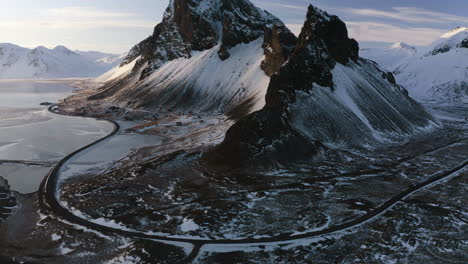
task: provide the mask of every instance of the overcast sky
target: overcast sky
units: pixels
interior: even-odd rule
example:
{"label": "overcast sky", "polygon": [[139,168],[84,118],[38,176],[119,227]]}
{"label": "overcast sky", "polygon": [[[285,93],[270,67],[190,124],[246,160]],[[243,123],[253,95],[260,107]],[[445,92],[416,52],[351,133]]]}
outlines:
{"label": "overcast sky", "polygon": [[[169,0],[6,0],[0,0],[0,43],[6,42],[28,47],[64,45],[72,49],[89,50],[96,50],[117,53],[123,53],[152,33],[154,27],[160,20]],[[358,40],[362,47],[383,46],[402,41],[417,46],[427,45],[443,33],[455,27],[468,25],[468,0],[311,0],[251,0],[256,4],[281,18],[294,31],[299,31],[304,20],[307,5],[311,3],[331,13],[339,16],[347,23],[350,35]]]}

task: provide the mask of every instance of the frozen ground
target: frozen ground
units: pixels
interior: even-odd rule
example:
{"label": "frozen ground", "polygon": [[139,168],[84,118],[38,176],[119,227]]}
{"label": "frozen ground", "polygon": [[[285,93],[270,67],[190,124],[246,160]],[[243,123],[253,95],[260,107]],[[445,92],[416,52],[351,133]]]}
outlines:
{"label": "frozen ground", "polygon": [[[223,132],[229,124],[216,117],[208,118],[187,115],[175,116],[161,116],[156,120],[141,122],[120,121],[124,128],[118,135],[74,157],[61,173],[63,184],[60,198],[77,215],[91,222],[118,229],[175,238],[210,240],[200,243],[188,243],[130,238],[118,233],[106,233],[81,227],[53,216],[39,213],[33,197],[18,196],[20,208],[0,226],[0,241],[4,246],[0,251],[0,256],[16,256],[19,260],[40,261],[48,263],[176,263],[188,259],[194,263],[461,263],[468,258],[467,237],[467,168],[458,170],[439,184],[423,188],[372,219],[348,229],[331,232],[327,235],[290,240],[289,237],[330,228],[357,219],[371,212],[396,195],[434,175],[447,171],[465,162],[468,155],[467,107],[463,105],[451,106],[428,101],[431,111],[441,119],[444,127],[437,132],[416,138],[408,138],[403,144],[383,145],[375,148],[350,151],[327,151],[315,164],[299,164],[270,171],[219,171],[208,168],[199,162],[200,153],[208,146],[222,140]],[[278,237],[276,242],[234,244],[218,240],[243,239],[254,240]],[[104,147],[117,141],[126,143],[108,150]],[[26,222],[25,217],[36,220]]]}

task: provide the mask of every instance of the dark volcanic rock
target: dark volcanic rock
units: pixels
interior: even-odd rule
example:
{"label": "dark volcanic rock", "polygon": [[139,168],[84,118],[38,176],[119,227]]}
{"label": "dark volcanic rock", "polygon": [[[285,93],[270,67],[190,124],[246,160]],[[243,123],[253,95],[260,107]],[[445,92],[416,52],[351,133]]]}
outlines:
{"label": "dark volcanic rock", "polygon": [[162,22],[156,26],[153,35],[143,41],[134,47],[121,64],[126,65],[140,56],[134,71],[144,67],[142,79],[146,77],[153,71],[158,68],[164,63],[182,57],[190,57],[191,51],[200,51],[210,49],[217,45],[221,38],[221,44],[218,54],[224,60],[230,57],[229,49],[241,43],[247,43],[261,37],[264,33],[265,28],[278,24],[283,25],[281,21],[265,11],[261,11],[247,0],[174,0],[167,9]]}
{"label": "dark volcanic rock", "polygon": [[10,188],[7,181],[0,176],[0,223],[2,222],[12,214],[12,210],[16,205],[16,199],[12,194],[10,191]]}
{"label": "dark volcanic rock", "polygon": [[[256,164],[259,158],[269,161],[280,160],[285,161],[302,159],[316,153],[322,146],[319,142],[313,143],[308,140],[300,133],[292,128],[288,119],[288,105],[295,101],[295,90],[301,90],[306,91],[312,88],[313,83],[332,88],[333,84],[331,71],[337,60],[344,62],[357,59],[359,49],[356,41],[348,38],[345,24],[335,16],[331,16],[312,6],[309,6],[307,18],[294,50],[287,64],[282,67],[278,74],[272,77],[266,97],[266,106],[261,110],[242,119],[230,128],[223,143],[204,157],[215,163],[225,161],[237,165],[250,161],[256,156]],[[272,36],[272,40],[282,37],[280,32],[280,36]],[[272,60],[268,55],[266,61]]]}
{"label": "dark volcanic rock", "polygon": [[285,61],[287,60],[294,49],[297,40],[296,36],[285,27],[283,26],[276,25],[271,28],[267,28],[265,31],[264,42],[265,60],[263,61],[261,66],[267,75],[271,76],[278,71]]}
{"label": "dark volcanic rock", "polygon": [[[186,111],[198,112],[223,113],[230,111],[242,104],[242,111],[235,110],[241,117],[259,108],[251,109],[257,102],[259,92],[264,93],[267,85],[262,74],[258,73],[263,53],[267,54],[263,69],[270,77],[283,64],[295,46],[295,37],[285,26],[283,22],[267,12],[255,7],[249,0],[175,0],[170,2],[162,22],[156,26],[153,35],[136,45],[124,60],[121,67],[134,62],[133,70],[126,70],[126,76],[109,81],[88,99],[95,100],[110,98],[114,101],[131,108],[143,108],[147,110]],[[161,66],[176,59],[182,59],[172,64],[175,68],[167,70]],[[265,35],[265,30],[270,37],[261,48],[262,39]],[[236,48],[241,44],[252,45],[245,49]],[[275,27],[274,34],[270,28]],[[268,51],[271,47],[272,53]]]}
{"label": "dark volcanic rock", "polygon": [[417,126],[427,126],[432,117],[424,108],[408,97],[403,88],[396,85],[393,75],[384,72],[367,60],[360,59],[358,43],[353,39],[348,38],[346,26],[338,17],[330,15],[310,5],[304,26],[292,54],[277,74],[273,75],[266,95],[266,106],[261,110],[245,117],[232,126],[227,133],[224,142],[212,151],[205,154],[205,159],[214,164],[224,164],[236,166],[252,163],[257,164],[267,162],[272,163],[305,160],[309,159],[325,147],[321,143],[358,145],[362,142],[373,142],[376,133],[412,133]]}
{"label": "dark volcanic rock", "polygon": [[301,49],[308,45],[313,44],[320,46],[325,45],[329,53],[334,60],[342,64],[346,64],[349,59],[357,60],[359,57],[359,46],[356,40],[348,38],[348,32],[345,23],[336,16],[331,16],[319,9],[309,5],[306,21],[299,37],[299,41],[296,49]]}
{"label": "dark volcanic rock", "polygon": [[464,39],[460,45],[462,48],[468,48],[468,39]]}

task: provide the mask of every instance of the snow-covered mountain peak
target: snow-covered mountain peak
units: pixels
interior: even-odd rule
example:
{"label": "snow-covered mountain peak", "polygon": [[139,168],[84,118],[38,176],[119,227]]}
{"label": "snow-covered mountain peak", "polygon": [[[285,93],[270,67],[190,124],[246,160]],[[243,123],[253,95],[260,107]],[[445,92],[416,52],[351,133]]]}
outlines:
{"label": "snow-covered mountain peak", "polygon": [[45,53],[50,51],[49,49],[43,46],[39,46],[33,49],[32,50],[31,52],[34,53]]}
{"label": "snow-covered mountain peak", "polygon": [[0,78],[7,79],[55,78],[88,77],[94,77],[98,76],[119,64],[121,60],[117,55],[93,52],[94,58],[81,55],[80,52],[74,52],[64,46],[58,46],[52,49],[41,46],[31,49],[24,48],[11,44],[0,44]]}
{"label": "snow-covered mountain peak", "polygon": [[417,50],[417,48],[406,43],[402,42],[398,42],[390,46],[388,49],[394,50],[397,49],[406,50],[412,53],[412,54],[416,54]]}
{"label": "snow-covered mountain peak", "polygon": [[396,76],[397,81],[406,87],[409,91],[411,96],[426,99],[448,101],[452,100],[457,101],[461,100],[465,101],[468,96],[468,28],[464,27],[459,27],[443,35],[428,47],[428,51],[401,61],[394,66],[392,70]]}
{"label": "snow-covered mountain peak", "polygon": [[218,54],[221,59],[225,60],[230,57],[230,49],[241,43],[248,43],[264,35],[265,26],[276,24],[284,25],[281,21],[272,15],[255,7],[249,0],[172,0],[167,8],[162,22],[156,26],[153,35],[135,46],[124,60],[121,66],[131,63],[135,58],[140,57],[135,69],[140,69],[144,64],[146,68],[142,76],[144,78],[167,62],[179,58],[188,58],[192,56],[192,52],[210,49],[219,44]]}
{"label": "snow-covered mountain peak", "polygon": [[443,35],[431,45],[430,51],[425,56],[433,56],[441,53],[445,53],[455,49],[462,48],[468,48],[468,28],[464,27],[459,27]]}
{"label": "snow-covered mountain peak", "polygon": [[13,57],[15,56],[19,56],[29,51],[29,50],[13,44],[7,43],[0,43],[0,62],[2,62],[5,58],[2,59],[2,57],[7,56]]}
{"label": "snow-covered mountain peak", "polygon": [[26,50],[26,48],[23,48],[19,46],[9,43],[0,43],[0,48],[16,49],[21,49]]}
{"label": "snow-covered mountain peak", "polygon": [[284,24],[281,20],[255,6],[249,0],[171,0],[162,21],[156,26],[152,35],[135,46],[126,57],[120,67],[98,79],[107,83],[90,99],[101,99],[108,98],[116,102],[123,103],[130,107],[152,109],[157,108],[161,111],[182,111],[204,113],[235,113],[238,118],[264,106],[265,94],[270,77],[281,67],[293,50],[297,39]]}
{"label": "snow-covered mountain peak", "polygon": [[293,53],[287,61],[271,79],[266,96],[266,104],[264,108],[243,118],[230,128],[223,143],[205,156],[206,161],[237,166],[247,164],[262,165],[291,160],[298,160],[313,156],[328,146],[347,146],[382,142],[399,138],[401,140],[407,135],[423,130],[435,124],[434,119],[423,107],[409,97],[406,90],[395,83],[393,75],[380,69],[377,64],[359,57],[359,44],[353,39],[349,38],[345,23],[336,16],[332,16],[310,5],[305,22]]}
{"label": "snow-covered mountain peak", "polygon": [[361,56],[368,59],[378,62],[379,65],[390,71],[394,69],[395,65],[399,64],[402,61],[417,55],[418,51],[416,47],[410,45],[403,42],[400,42],[384,48],[365,48],[360,51]]}
{"label": "snow-covered mountain peak", "polygon": [[53,51],[58,52],[59,52],[70,55],[77,55],[77,54],[64,46],[60,45],[53,48]]}
{"label": "snow-covered mountain peak", "polygon": [[442,35],[441,38],[452,38],[452,37],[461,33],[465,32],[465,34],[468,33],[468,27],[458,27]]}

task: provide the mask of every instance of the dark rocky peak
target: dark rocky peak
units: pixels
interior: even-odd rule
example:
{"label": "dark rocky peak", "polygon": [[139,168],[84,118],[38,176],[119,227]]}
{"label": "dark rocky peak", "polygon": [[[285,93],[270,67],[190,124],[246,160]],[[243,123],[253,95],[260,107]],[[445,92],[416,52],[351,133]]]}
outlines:
{"label": "dark rocky peak", "polygon": [[226,60],[230,55],[228,50],[240,43],[247,43],[263,36],[265,29],[277,25],[284,25],[281,21],[269,13],[256,7],[249,0],[222,0],[223,13],[222,22],[222,45],[218,53],[221,59]]}
{"label": "dark rocky peak", "polygon": [[359,44],[353,39],[349,39],[347,29],[345,23],[336,16],[332,16],[310,4],[306,19],[293,53],[289,59],[288,63],[283,67],[278,75],[272,77],[266,98],[267,106],[277,106],[280,104],[285,106],[290,102],[294,102],[294,94],[296,90],[308,91],[315,83],[321,86],[333,88],[333,76],[331,72],[337,62],[343,64],[348,63],[350,59],[356,62],[359,58]]}
{"label": "dark rocky peak", "polygon": [[142,75],[142,79],[166,62],[183,57],[190,57],[192,51],[200,51],[210,49],[220,44],[219,57],[224,60],[230,58],[230,49],[240,43],[247,43],[263,36],[265,28],[283,24],[280,20],[267,12],[259,9],[247,0],[171,0],[161,23],[156,26],[153,35],[141,42],[132,49],[121,65],[125,65],[140,57],[134,71],[140,70],[142,66],[146,65]]}
{"label": "dark rocky peak", "polygon": [[[276,27],[266,32],[265,41],[267,47],[272,47],[272,51],[292,52],[288,60],[271,79],[266,98],[266,104],[264,108],[241,119],[228,130],[224,142],[214,150],[204,155],[207,161],[213,163],[222,163],[229,160],[230,165],[238,166],[242,164],[253,162],[257,165],[281,160],[285,161],[298,159],[313,155],[322,148],[321,143],[309,141],[289,124],[289,114],[290,104],[296,102],[296,91],[309,91],[315,83],[321,86],[333,88],[333,76],[331,72],[336,63],[347,64],[350,59],[358,60],[358,45],[356,41],[348,38],[346,26],[338,17],[329,15],[317,8],[309,5],[306,21],[296,44],[293,48],[289,48],[285,45],[278,45],[277,40],[283,39],[283,43],[291,43],[293,38],[286,32],[282,32],[282,27]],[[267,51],[266,61],[278,60],[279,55],[272,55]]]}
{"label": "dark rocky peak", "polygon": [[[224,142],[204,155],[204,160],[209,164],[222,164],[228,167],[249,166],[275,166],[279,164],[312,159],[318,153],[329,151],[324,143],[348,143],[352,145],[361,140],[373,141],[373,130],[395,133],[413,131],[412,124],[425,126],[431,117],[422,107],[408,97],[396,84],[392,74],[381,71],[376,64],[359,58],[359,47],[355,40],[349,38],[345,23],[336,16],[332,16],[310,5],[305,23],[296,45],[287,61],[271,79],[266,96],[266,104],[263,109],[246,116],[233,125],[227,132]],[[273,43],[275,38],[280,38],[281,34],[267,33],[268,43]],[[353,102],[359,110],[348,106],[349,101]],[[349,92],[352,96],[347,99],[340,97]],[[363,115],[371,123],[366,123],[359,118]]]}
{"label": "dark rocky peak", "polygon": [[353,39],[349,39],[347,28],[344,22],[340,20],[337,16],[333,16],[311,5],[310,4],[308,11],[305,24],[301,32],[297,46],[297,49],[301,49],[307,45],[311,45],[322,46],[324,43],[328,51],[328,52],[335,61],[345,65],[349,59],[356,61],[359,57],[359,44]]}

